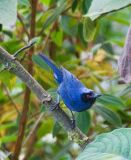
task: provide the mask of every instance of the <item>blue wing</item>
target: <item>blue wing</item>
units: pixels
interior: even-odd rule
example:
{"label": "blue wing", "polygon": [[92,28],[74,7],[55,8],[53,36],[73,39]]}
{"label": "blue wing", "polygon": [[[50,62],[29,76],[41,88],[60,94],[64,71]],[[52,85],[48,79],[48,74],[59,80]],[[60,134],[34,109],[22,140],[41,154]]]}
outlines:
{"label": "blue wing", "polygon": [[54,74],[54,76],[57,82],[60,83],[61,83],[63,79],[63,75],[61,69],[58,68],[48,57],[41,53],[37,54],[42,58],[43,61],[44,59],[45,64],[46,62],[48,66],[49,64],[49,67],[53,70]]}

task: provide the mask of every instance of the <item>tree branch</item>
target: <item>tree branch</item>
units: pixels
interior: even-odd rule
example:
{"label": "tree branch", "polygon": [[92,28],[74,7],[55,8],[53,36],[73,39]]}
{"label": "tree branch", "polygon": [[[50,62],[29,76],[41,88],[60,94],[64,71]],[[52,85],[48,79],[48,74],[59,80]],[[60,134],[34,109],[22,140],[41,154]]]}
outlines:
{"label": "tree branch", "polygon": [[[46,104],[47,109],[49,110],[50,106],[51,105],[56,103],[51,99],[51,97],[41,86],[24,68],[16,59],[1,47],[0,48],[0,60],[6,67],[12,73],[19,77],[35,94],[41,102]],[[68,115],[59,107],[58,108],[52,111],[50,111],[55,118],[57,122],[61,123],[61,124],[64,128],[69,134],[70,138],[81,146],[83,147],[86,143],[88,138],[86,137],[88,136],[84,135],[76,126],[73,130],[72,127],[71,121]]]}

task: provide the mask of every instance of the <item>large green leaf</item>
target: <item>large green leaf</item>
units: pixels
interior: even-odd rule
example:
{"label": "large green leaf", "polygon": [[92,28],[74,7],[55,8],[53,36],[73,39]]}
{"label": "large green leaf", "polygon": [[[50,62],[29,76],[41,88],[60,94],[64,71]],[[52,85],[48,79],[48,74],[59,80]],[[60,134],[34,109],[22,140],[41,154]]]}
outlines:
{"label": "large green leaf", "polygon": [[82,153],[78,156],[77,160],[130,160],[131,158],[131,128],[120,128],[122,129],[117,129],[111,132],[102,134],[96,137],[96,138],[92,143],[88,144]]}
{"label": "large green leaf", "polygon": [[98,102],[103,105],[107,107],[119,109],[119,108],[123,108],[125,104],[124,103],[120,98],[110,95],[106,94],[103,95],[97,99],[97,103]]}
{"label": "large green leaf", "polygon": [[127,6],[131,4],[131,0],[92,0],[92,2],[91,6],[88,11],[86,15],[84,16],[89,17],[93,20],[94,20],[103,15],[104,14],[117,10],[118,10]]}
{"label": "large green leaf", "polygon": [[86,134],[87,134],[88,131],[90,127],[91,121],[90,114],[86,111],[82,112],[76,113],[76,124],[81,131]]}
{"label": "large green leaf", "polygon": [[1,25],[7,26],[14,25],[15,21],[16,21],[17,13],[17,0],[0,0],[0,24],[3,24]]}
{"label": "large green leaf", "polygon": [[121,127],[122,125],[121,119],[120,119],[119,115],[115,112],[105,107],[101,106],[95,106],[94,108],[97,113],[101,115],[101,116],[115,127]]}

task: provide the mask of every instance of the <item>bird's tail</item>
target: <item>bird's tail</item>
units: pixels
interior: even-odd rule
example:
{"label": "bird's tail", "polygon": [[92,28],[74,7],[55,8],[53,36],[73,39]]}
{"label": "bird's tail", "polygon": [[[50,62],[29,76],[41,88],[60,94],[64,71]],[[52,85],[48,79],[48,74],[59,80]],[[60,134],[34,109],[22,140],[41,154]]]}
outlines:
{"label": "bird's tail", "polygon": [[41,53],[39,53],[39,55],[52,70],[53,70],[55,78],[58,82],[59,83],[61,83],[62,79],[63,75],[62,77],[62,71],[55,65],[53,61],[43,54]]}

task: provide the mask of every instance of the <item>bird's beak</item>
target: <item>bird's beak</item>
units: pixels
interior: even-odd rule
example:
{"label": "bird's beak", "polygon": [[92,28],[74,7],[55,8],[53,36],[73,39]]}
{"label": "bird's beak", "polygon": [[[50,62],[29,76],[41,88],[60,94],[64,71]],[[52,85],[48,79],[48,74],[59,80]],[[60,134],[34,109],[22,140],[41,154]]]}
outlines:
{"label": "bird's beak", "polygon": [[95,94],[95,96],[93,97],[97,98],[103,95],[99,94]]}

